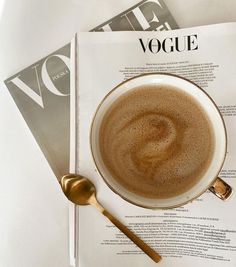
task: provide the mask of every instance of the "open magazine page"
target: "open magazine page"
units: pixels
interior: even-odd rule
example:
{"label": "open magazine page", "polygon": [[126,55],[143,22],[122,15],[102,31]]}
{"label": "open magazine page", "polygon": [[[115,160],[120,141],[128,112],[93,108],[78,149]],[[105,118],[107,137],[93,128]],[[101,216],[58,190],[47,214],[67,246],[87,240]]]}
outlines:
{"label": "open magazine page", "polygon": [[[167,210],[150,210],[138,207],[128,203],[110,190],[99,175],[91,156],[89,140],[89,131],[92,118],[99,103],[108,92],[123,80],[141,73],[158,71],[178,74],[195,82],[207,91],[220,108],[225,121],[228,134],[228,148],[226,160],[221,173],[221,177],[234,188],[236,188],[236,153],[235,149],[236,121],[236,98],[235,83],[236,71],[234,64],[236,57],[234,46],[236,39],[236,23],[229,23],[178,30],[167,32],[153,32],[105,33],[101,35],[97,33],[79,33],[77,50],[78,56],[77,68],[78,87],[76,120],[79,127],[77,144],[79,173],[91,178],[97,189],[97,197],[103,205],[162,255],[163,259],[159,265],[169,267],[173,266],[186,267],[211,266],[220,267],[224,266],[231,267],[236,266],[236,217],[235,213],[236,195],[232,195],[228,201],[221,201],[212,194],[207,192],[197,199],[183,207]],[[78,259],[77,266],[81,267],[110,266],[157,266],[104,217],[92,207],[88,206],[79,207],[78,226]]]}

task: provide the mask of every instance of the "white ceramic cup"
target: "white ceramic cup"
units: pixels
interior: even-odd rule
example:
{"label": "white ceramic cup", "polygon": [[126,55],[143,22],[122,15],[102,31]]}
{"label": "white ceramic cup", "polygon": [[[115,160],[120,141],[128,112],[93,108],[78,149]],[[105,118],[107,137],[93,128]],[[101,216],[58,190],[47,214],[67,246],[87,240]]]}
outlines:
{"label": "white ceramic cup", "polygon": [[[95,114],[91,125],[90,138],[90,142],[93,158],[99,172],[109,187],[116,193],[126,200],[136,205],[148,208],[171,208],[184,205],[185,204],[199,196],[208,189],[209,189],[219,197],[224,200],[231,196],[232,188],[222,180],[218,176],[224,162],[226,154],[227,142],[226,130],[224,122],[220,113],[215,103],[204,90],[192,82],[184,78],[175,75],[162,73],[152,73],[150,74],[144,74],[130,79],[123,82],[117,86],[106,95],[100,104]],[[207,170],[198,182],[186,192],[170,198],[160,199],[147,198],[131,192],[124,187],[114,178],[104,164],[99,148],[99,131],[102,120],[106,112],[115,100],[124,93],[136,87],[142,86],[144,85],[169,85],[174,86],[193,97],[200,105],[204,109],[212,124],[215,140],[215,145],[212,159]]]}

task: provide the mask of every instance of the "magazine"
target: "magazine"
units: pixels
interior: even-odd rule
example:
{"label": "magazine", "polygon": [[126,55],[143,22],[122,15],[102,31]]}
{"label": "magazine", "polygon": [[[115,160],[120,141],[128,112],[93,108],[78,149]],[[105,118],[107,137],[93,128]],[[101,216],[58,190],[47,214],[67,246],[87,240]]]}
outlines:
{"label": "magazine", "polygon": [[[105,95],[122,81],[139,74],[151,72],[164,72],[177,74],[193,81],[203,88],[211,96],[218,106],[224,118],[228,135],[228,146],[226,159],[220,176],[235,189],[236,185],[236,153],[235,149],[236,121],[236,98],[235,83],[236,71],[234,64],[236,57],[234,46],[236,38],[236,22],[163,32],[112,32],[100,34],[96,33],[78,33],[77,40],[73,47],[72,53],[77,53],[76,70],[77,81],[76,86],[72,87],[73,97],[72,101],[75,105],[73,117],[77,143],[71,148],[77,155],[73,163],[78,167],[77,172],[91,179],[97,189],[97,197],[107,210],[112,213],[160,254],[163,258],[159,265],[169,267],[175,266],[188,267],[208,266],[223,267],[236,267],[236,218],[235,211],[236,195],[234,194],[225,202],[217,198],[207,191],[193,202],[181,207],[167,210],[152,210],[138,207],[127,202],[113,192],[103,181],[93,161],[90,150],[89,137],[90,126],[97,107]],[[77,225],[78,255],[76,267],[117,266],[157,266],[148,257],[104,217],[92,207],[80,206],[78,210]]]}
{"label": "magazine", "polygon": [[5,81],[5,83],[10,93],[28,125],[51,167],[57,177],[61,177],[66,172],[68,172],[69,162],[69,153],[70,141],[69,137],[70,95],[70,44],[63,47],[11,77]]}
{"label": "magazine", "polygon": [[[28,67],[8,78],[5,83],[14,100],[48,161],[57,178],[60,179],[61,176],[69,172],[69,152],[70,140],[69,121],[70,105],[69,101],[70,89],[70,43]],[[177,23],[162,0],[144,0],[127,10],[93,29],[91,31],[128,31],[132,30],[161,31],[174,29],[178,28]]]}
{"label": "magazine", "polygon": [[[68,44],[10,77],[5,82],[7,87],[46,158],[57,178],[60,179],[64,174],[74,170],[72,165],[69,168],[69,158],[75,156],[70,154],[70,141],[73,145],[74,140],[70,138],[70,107],[70,89],[71,85],[74,81],[70,81],[71,69],[71,64],[75,61],[70,56],[70,51],[71,43]],[[138,30],[153,31],[161,31],[179,28],[177,23],[169,11],[163,0],[144,0],[91,30],[96,32],[109,31],[134,31]],[[70,255],[70,259],[71,265],[74,265],[77,250],[75,237],[76,229],[76,207],[70,203],[69,215]]]}

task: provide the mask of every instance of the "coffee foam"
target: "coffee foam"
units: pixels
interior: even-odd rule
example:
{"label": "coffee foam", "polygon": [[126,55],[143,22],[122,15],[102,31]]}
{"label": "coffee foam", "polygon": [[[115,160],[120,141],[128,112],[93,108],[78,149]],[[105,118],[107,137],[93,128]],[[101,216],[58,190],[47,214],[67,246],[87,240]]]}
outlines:
{"label": "coffee foam", "polygon": [[214,140],[210,121],[204,111],[196,101],[189,95],[174,87],[168,86],[152,86],[148,85],[133,89],[119,97],[111,106],[104,117],[100,128],[99,143],[102,158],[106,166],[110,172],[119,183],[130,191],[142,196],[152,198],[166,198],[178,195],[186,191],[199,181],[209,165],[213,154]]}

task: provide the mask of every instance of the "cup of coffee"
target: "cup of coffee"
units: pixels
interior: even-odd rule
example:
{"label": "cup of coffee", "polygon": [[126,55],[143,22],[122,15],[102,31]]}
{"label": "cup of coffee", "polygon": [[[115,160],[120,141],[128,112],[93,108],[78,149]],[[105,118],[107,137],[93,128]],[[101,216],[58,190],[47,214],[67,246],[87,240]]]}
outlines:
{"label": "cup of coffee", "polygon": [[216,105],[206,92],[189,80],[175,75],[162,73],[152,73],[138,76],[122,82],[105,96],[97,109],[92,122],[90,134],[90,141],[93,158],[99,172],[109,187],[116,193],[126,200],[136,205],[147,208],[171,208],[183,205],[196,198],[208,189],[224,200],[230,196],[232,191],[231,187],[218,177],[226,156],[227,139],[225,125],[221,115]]}

